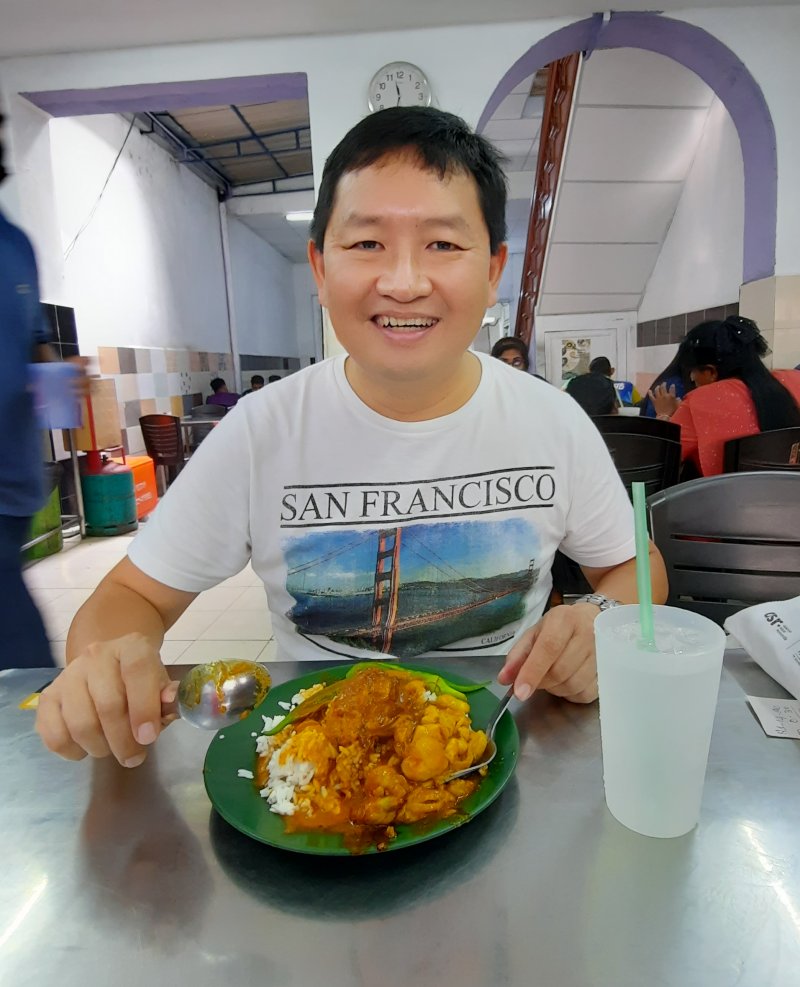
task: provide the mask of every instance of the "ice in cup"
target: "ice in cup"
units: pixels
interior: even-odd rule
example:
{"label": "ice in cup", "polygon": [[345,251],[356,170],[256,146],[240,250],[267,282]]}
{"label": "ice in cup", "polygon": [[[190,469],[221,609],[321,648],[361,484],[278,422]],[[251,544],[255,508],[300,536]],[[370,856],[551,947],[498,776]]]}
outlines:
{"label": "ice in cup", "polygon": [[638,833],[654,837],[677,837],[690,831],[698,822],[726,638],[722,629],[707,618],[691,612],[664,606],[653,606],[657,652],[642,645],[638,604],[608,609],[597,616],[595,626],[604,782],[607,807],[619,822]]}

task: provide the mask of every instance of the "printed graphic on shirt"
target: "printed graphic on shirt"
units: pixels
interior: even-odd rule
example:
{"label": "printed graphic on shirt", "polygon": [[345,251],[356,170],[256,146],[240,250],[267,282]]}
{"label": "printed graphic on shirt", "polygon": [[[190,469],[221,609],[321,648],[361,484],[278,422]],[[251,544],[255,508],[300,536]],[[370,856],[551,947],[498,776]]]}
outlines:
{"label": "printed graphic on shirt", "polygon": [[348,647],[383,652],[406,658],[468,639],[486,640],[486,647],[511,637],[497,631],[521,619],[525,611],[524,600],[537,582],[540,541],[536,525],[526,517],[450,521],[389,526],[374,529],[329,530],[324,523],[312,532],[288,535],[283,547],[287,568],[287,589],[296,602],[287,615],[301,634],[313,638],[319,636]]}

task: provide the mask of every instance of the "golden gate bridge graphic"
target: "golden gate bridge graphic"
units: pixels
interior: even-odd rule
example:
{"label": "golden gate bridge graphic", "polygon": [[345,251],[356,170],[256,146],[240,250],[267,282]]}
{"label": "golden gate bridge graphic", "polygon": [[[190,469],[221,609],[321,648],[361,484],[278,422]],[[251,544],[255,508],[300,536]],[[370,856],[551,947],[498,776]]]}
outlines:
{"label": "golden gate bridge graphic", "polygon": [[[478,577],[465,574],[426,542],[424,525],[386,528],[349,535],[333,548],[288,569],[287,588],[297,602],[288,615],[302,633],[326,636],[355,647],[408,656],[499,628],[522,615],[524,598],[539,577],[534,559],[517,571]],[[336,558],[358,550],[362,552],[371,544],[375,546],[374,565],[370,586],[366,569],[362,586],[346,590],[329,585],[321,586],[316,576]],[[405,583],[401,581],[401,545],[406,558],[412,555],[438,578],[413,579],[407,573]],[[314,586],[305,588],[309,575]]]}

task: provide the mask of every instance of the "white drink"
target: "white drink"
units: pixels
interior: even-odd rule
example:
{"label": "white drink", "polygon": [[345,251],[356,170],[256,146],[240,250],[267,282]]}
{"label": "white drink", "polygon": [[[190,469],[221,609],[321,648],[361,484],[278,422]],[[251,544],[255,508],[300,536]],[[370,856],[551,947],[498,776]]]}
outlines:
{"label": "white drink", "polygon": [[602,612],[595,622],[604,782],[608,809],[622,824],[641,834],[657,837],[675,837],[690,831],[698,821],[726,636],[720,627],[700,615],[674,608],[654,606],[657,652],[648,651],[641,645],[638,606],[625,606]]}

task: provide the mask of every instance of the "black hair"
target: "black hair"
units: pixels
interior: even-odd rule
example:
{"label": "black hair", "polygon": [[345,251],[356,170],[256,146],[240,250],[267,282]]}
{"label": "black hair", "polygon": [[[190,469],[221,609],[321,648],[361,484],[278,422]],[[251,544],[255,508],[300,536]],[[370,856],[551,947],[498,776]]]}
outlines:
{"label": "black hair", "polygon": [[607,377],[612,373],[612,367],[609,359],[604,356],[593,358],[589,365],[589,372],[605,375]]}
{"label": "black hair", "polygon": [[495,255],[506,238],[506,214],[507,181],[503,169],[506,158],[486,139],[474,133],[464,120],[452,114],[433,108],[411,107],[391,107],[367,116],[351,129],[334,149],[325,164],[309,234],[320,252],[324,250],[324,241],[340,180],[345,174],[369,167],[389,155],[404,152],[417,159],[423,168],[437,173],[441,179],[453,174],[470,175],[476,182],[480,206],[489,234],[491,254]]}
{"label": "black hair", "polygon": [[719,380],[735,378],[742,380],[749,389],[756,411],[760,431],[800,426],[800,409],[792,394],[773,376],[762,360],[769,352],[769,347],[754,321],[740,316],[731,316],[722,321],[713,320],[700,323],[689,332],[685,340],[685,359],[688,370],[706,367],[715,367]]}
{"label": "black hair", "polygon": [[267,382],[271,383],[276,382],[281,380],[283,378],[279,375],[270,375]]}
{"label": "black hair", "polygon": [[658,375],[652,382],[649,389],[651,390],[671,378],[681,376],[686,393],[695,387],[689,375],[690,368],[687,361],[686,351],[688,346],[687,337],[684,337],[679,346],[673,359]]}
{"label": "black hair", "polygon": [[617,394],[613,383],[605,374],[592,372],[571,379],[567,385],[566,390],[590,416],[613,414],[618,405]]}
{"label": "black hair", "polygon": [[254,374],[250,380],[251,386],[258,384],[263,386],[265,383],[264,377],[258,374]]}
{"label": "black hair", "polygon": [[529,370],[529,357],[528,348],[521,338],[517,337],[510,336],[499,339],[493,346],[491,352],[491,357],[500,358],[502,354],[512,350],[518,353],[524,359],[525,365],[525,369]]}
{"label": "black hair", "polygon": [[227,386],[225,380],[219,377],[215,377],[210,382],[210,386],[213,392],[217,393],[222,386]]}

